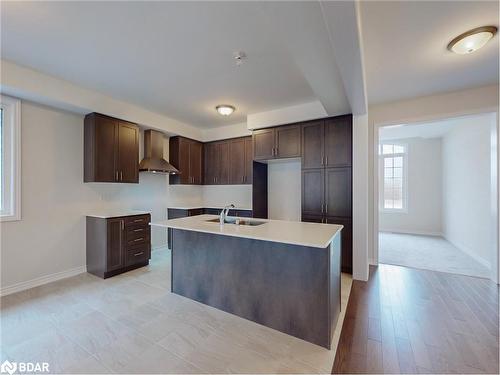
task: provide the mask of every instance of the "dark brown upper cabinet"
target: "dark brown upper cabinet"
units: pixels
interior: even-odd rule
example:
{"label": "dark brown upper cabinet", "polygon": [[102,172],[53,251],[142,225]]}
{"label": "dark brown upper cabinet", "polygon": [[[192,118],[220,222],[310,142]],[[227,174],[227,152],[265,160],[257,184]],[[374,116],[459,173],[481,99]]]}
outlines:
{"label": "dark brown upper cabinet", "polygon": [[302,124],[302,149],[303,153],[302,158],[302,169],[323,168],[324,150],[325,145],[324,140],[324,123],[323,119],[318,121],[313,121]]}
{"label": "dark brown upper cabinet", "polygon": [[240,138],[205,143],[205,154],[204,163],[205,177],[204,184],[209,185],[246,184],[251,182],[251,168],[247,165],[254,160],[247,162],[248,157],[254,157],[251,154],[251,137],[244,137]]}
{"label": "dark brown upper cabinet", "polygon": [[253,132],[253,138],[254,160],[266,160],[282,158],[292,158],[301,156],[301,129],[300,125],[288,125],[286,126],[280,126],[272,128],[257,130]]}
{"label": "dark brown upper cabinet", "polygon": [[348,167],[352,166],[352,115],[344,115],[321,120],[307,122],[302,125],[302,148],[303,152],[302,159],[302,169],[329,167]]}
{"label": "dark brown upper cabinet", "polygon": [[245,176],[245,140],[241,138],[231,140],[229,144],[230,146],[231,163],[230,164],[230,177],[229,179],[231,184],[244,184]]}
{"label": "dark brown upper cabinet", "polygon": [[251,137],[246,137],[244,138],[238,138],[229,140],[230,164],[230,169],[229,184],[252,184],[252,174],[253,154]]}
{"label": "dark brown upper cabinet", "polygon": [[247,184],[252,184],[253,176],[253,143],[252,138],[251,136],[243,138],[245,139],[245,176],[244,183]]}
{"label": "dark brown upper cabinet", "polygon": [[84,122],[84,182],[104,182],[127,183],[139,183],[139,129],[137,125],[132,123],[96,113],[91,113],[86,116]]}
{"label": "dark brown upper cabinet", "polygon": [[324,152],[325,158],[325,167],[348,167],[352,166],[352,115],[345,115],[331,118],[325,120]]}
{"label": "dark brown upper cabinet", "polygon": [[174,175],[170,175],[168,183],[173,184],[200,185],[203,183],[203,145],[201,142],[178,136],[169,138],[169,158],[172,165],[179,170],[180,174]]}
{"label": "dark brown upper cabinet", "polygon": [[273,128],[267,129],[255,130],[252,135],[253,139],[254,160],[268,160],[274,158],[275,146],[275,132]]}
{"label": "dark brown upper cabinet", "polygon": [[226,141],[217,141],[215,142],[210,142],[205,144],[205,158],[204,163],[205,175],[204,184],[211,185],[228,184],[230,177],[230,162],[229,158],[230,150],[230,144]]}
{"label": "dark brown upper cabinet", "polygon": [[290,125],[288,126],[284,126],[276,127],[275,130],[276,145],[275,152],[275,158],[292,158],[301,156],[301,129],[300,125]]}

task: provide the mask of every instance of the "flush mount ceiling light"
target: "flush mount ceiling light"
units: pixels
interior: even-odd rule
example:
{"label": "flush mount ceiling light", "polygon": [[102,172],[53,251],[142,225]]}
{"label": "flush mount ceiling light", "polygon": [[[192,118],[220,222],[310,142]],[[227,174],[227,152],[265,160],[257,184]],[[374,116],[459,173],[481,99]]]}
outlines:
{"label": "flush mount ceiling light", "polygon": [[220,115],[227,116],[231,115],[235,110],[235,107],[230,105],[217,105],[215,108]]}
{"label": "flush mount ceiling light", "polygon": [[458,54],[468,54],[474,52],[482,47],[495,35],[497,31],[497,27],[493,26],[483,26],[468,31],[460,35],[455,38],[448,44],[447,49]]}

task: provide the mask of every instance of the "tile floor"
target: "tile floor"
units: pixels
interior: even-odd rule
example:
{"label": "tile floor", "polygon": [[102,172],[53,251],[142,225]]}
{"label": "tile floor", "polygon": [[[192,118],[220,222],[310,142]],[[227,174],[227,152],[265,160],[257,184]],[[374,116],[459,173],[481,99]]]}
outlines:
{"label": "tile floor", "polygon": [[[158,249],[153,252],[151,265],[104,281],[90,274],[84,274],[1,298],[1,361],[49,362],[51,373],[306,373],[331,373],[336,348],[329,350],[174,294],[170,293],[170,250]],[[342,311],[333,342],[338,341],[352,281],[348,275],[342,275]]]}
{"label": "tile floor", "polygon": [[485,278],[489,278],[490,272],[488,268],[478,262],[473,258],[459,249],[442,237],[418,235],[400,234],[384,232],[379,232],[379,262],[387,264],[406,266],[416,268]]}

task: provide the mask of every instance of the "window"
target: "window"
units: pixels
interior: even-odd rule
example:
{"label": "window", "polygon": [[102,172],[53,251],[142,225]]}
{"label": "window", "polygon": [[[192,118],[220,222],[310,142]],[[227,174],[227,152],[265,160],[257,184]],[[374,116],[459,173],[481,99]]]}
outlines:
{"label": "window", "polygon": [[380,167],[383,185],[380,190],[381,196],[381,209],[388,211],[404,211],[407,209],[406,204],[407,189],[406,172],[406,146],[401,144],[384,144],[379,145]]}
{"label": "window", "polygon": [[20,127],[20,101],[16,99],[4,96],[0,96],[0,189],[1,193],[0,204],[0,220],[5,221],[20,220]]}

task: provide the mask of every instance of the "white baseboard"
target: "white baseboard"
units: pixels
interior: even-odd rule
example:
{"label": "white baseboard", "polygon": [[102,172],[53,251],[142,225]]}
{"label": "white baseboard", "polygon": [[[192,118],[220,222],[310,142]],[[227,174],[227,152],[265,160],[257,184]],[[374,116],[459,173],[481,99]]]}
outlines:
{"label": "white baseboard", "polygon": [[443,237],[454,246],[471,257],[479,263],[487,268],[491,271],[491,266],[490,262],[479,256],[469,249],[452,241],[446,237]]}
{"label": "white baseboard", "polygon": [[29,289],[49,283],[77,275],[86,272],[86,266],[82,266],[64,271],[59,272],[52,274],[39,277],[34,279],[4,287],[0,287],[0,296],[4,296],[25,290]]}
{"label": "white baseboard", "polygon": [[443,237],[443,233],[439,232],[426,231],[412,230],[379,230],[379,232],[391,233],[402,234],[419,235],[432,236],[439,237]]}
{"label": "white baseboard", "polygon": [[[75,268],[48,275],[43,276],[30,280],[18,283],[8,286],[0,288],[0,297],[36,287],[56,281],[70,277],[75,276],[79,274],[87,272],[86,266],[81,266]],[[153,248],[153,250],[157,250],[167,248],[168,250],[168,243],[163,245],[158,245]]]}

